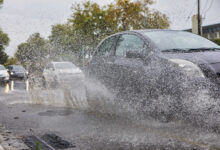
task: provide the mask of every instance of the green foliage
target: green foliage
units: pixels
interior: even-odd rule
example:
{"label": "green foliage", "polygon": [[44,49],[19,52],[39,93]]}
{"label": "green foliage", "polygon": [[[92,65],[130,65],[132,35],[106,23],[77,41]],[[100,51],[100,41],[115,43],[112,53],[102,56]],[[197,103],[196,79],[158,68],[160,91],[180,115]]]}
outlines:
{"label": "green foliage", "polygon": [[88,0],[81,5],[75,5],[72,9],[73,13],[66,24],[60,24],[52,26],[51,34],[49,37],[49,41],[46,41],[37,34],[33,34],[26,43],[23,43],[18,46],[18,50],[15,56],[26,68],[30,67],[35,69],[36,63],[41,63],[47,54],[50,59],[56,60],[60,58],[60,59],[64,60],[65,59],[73,61],[76,63],[82,61],[82,58],[86,55],[90,55],[94,50],[98,43],[105,37],[112,34],[120,31],[136,29],[153,28],[169,28],[169,21],[167,16],[155,10],[150,10],[149,7],[153,2],[153,0],[117,0],[113,3],[102,7],[95,3]]}
{"label": "green foliage", "polygon": [[10,40],[9,39],[8,35],[5,33],[0,29],[0,45],[7,46],[8,46]]}
{"label": "green foliage", "polygon": [[[0,50],[0,64],[3,64],[7,62],[8,56],[3,50]],[[0,45],[0,47],[1,47],[1,46]]]}
{"label": "green foliage", "polygon": [[220,45],[220,39],[216,39],[212,41],[214,42],[219,45]]}
{"label": "green foliage", "polygon": [[0,0],[0,9],[2,7],[4,0]]}
{"label": "green foliage", "polygon": [[46,58],[48,54],[48,52],[47,41],[43,38],[41,37],[39,33],[34,33],[36,34],[32,34],[25,43],[21,43],[18,47],[18,48],[15,54],[15,58],[26,68],[28,68],[30,72],[34,72],[37,71],[42,72],[44,67]]}
{"label": "green foliage", "polygon": [[36,146],[35,150],[41,150],[40,143],[38,142],[36,142]]}
{"label": "green foliage", "polygon": [[13,65],[17,63],[17,59],[13,57],[10,58],[9,57],[4,65],[6,66]]}
{"label": "green foliage", "polygon": [[70,58],[68,59],[73,59],[74,55],[78,52],[78,47],[80,43],[80,41],[77,41],[77,34],[69,24],[65,24],[61,25],[59,24],[52,27],[51,36],[49,36],[50,49],[50,53],[49,55],[51,59],[56,59],[54,60],[61,58],[61,59],[65,59]]}
{"label": "green foliage", "polygon": [[84,34],[92,34],[92,36],[97,35],[106,35],[111,34],[118,31],[123,31],[133,29],[156,28],[169,28],[169,21],[167,16],[155,10],[150,10],[149,7],[153,2],[152,0],[138,0],[134,1],[128,0],[116,0],[116,3],[112,3],[109,5],[102,7],[95,3],[88,1],[83,3],[82,7],[78,5],[72,8],[73,10],[73,14],[69,20],[69,21],[73,26],[76,30],[82,30]]}
{"label": "green foliage", "polygon": [[5,50],[5,46],[8,46],[9,42],[9,38],[7,34],[5,33],[0,29],[0,64],[4,64],[7,60],[8,59],[8,55],[6,54],[4,50]]}
{"label": "green foliage", "polygon": [[128,0],[116,0],[116,2],[102,7],[97,4],[90,1],[85,2],[81,5],[77,5],[72,7],[73,13],[69,19],[67,24],[53,26],[51,35],[49,38],[54,51],[58,54],[60,53],[62,55],[67,52],[73,52],[74,55],[80,58],[82,58],[83,55],[88,54],[90,55],[99,42],[105,37],[114,33],[121,31],[134,29],[155,28],[169,28],[169,21],[167,16],[155,10],[150,10],[149,7],[153,2],[152,0],[138,0],[134,1]]}

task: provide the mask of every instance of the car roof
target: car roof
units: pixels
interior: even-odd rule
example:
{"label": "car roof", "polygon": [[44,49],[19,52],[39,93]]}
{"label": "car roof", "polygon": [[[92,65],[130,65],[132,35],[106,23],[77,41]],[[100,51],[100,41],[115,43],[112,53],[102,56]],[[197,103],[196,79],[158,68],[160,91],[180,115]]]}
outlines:
{"label": "car roof", "polygon": [[119,32],[113,35],[116,35],[126,33],[135,33],[142,34],[144,32],[153,32],[158,31],[173,32],[185,32],[187,31],[178,30],[164,29],[143,29],[139,30],[131,30]]}
{"label": "car roof", "polygon": [[22,65],[8,65],[14,67],[20,66],[23,67]]}
{"label": "car roof", "polygon": [[50,62],[54,64],[63,63],[71,63],[73,62],[65,61],[60,62],[62,61],[58,62]]}

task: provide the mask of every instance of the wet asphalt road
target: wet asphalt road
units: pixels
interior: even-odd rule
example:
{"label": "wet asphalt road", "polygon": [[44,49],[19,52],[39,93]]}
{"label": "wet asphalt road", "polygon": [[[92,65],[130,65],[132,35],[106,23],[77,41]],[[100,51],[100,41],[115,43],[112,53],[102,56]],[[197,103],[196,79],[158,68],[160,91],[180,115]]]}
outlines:
{"label": "wet asphalt road", "polygon": [[124,117],[120,117],[91,112],[84,110],[80,110],[75,108],[59,107],[53,104],[49,105],[41,104],[33,104],[28,87],[26,82],[18,80],[11,84],[1,86],[0,91],[0,122],[8,129],[19,136],[33,135],[39,137],[40,137],[46,133],[55,134],[70,142],[75,146],[72,149],[110,150],[126,150],[165,149],[207,149],[217,147],[220,145],[220,135],[206,131],[207,130],[193,127],[182,122],[177,122],[163,123],[152,120],[142,120],[131,119]]}

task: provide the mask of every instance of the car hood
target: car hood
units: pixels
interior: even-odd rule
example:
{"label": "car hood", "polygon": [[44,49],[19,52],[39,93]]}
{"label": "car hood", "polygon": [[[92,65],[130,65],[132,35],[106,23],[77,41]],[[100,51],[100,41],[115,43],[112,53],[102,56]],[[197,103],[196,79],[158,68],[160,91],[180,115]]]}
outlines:
{"label": "car hood", "polygon": [[10,72],[19,73],[27,73],[25,71],[13,70]]}
{"label": "car hood", "polygon": [[213,64],[220,63],[220,51],[211,51],[207,52],[208,51],[204,52],[198,52],[182,53],[163,53],[163,56],[161,57],[164,57],[168,59],[182,59],[190,61],[196,64]]}
{"label": "car hood", "polygon": [[0,70],[0,75],[4,75],[6,72],[7,74],[7,70]]}

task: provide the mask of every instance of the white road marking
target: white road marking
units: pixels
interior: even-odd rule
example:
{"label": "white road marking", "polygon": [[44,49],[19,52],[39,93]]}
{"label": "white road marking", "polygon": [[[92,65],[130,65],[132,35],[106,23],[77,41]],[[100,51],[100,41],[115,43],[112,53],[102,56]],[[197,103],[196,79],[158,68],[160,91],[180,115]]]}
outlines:
{"label": "white road marking", "polygon": [[4,150],[4,149],[0,144],[0,150]]}

